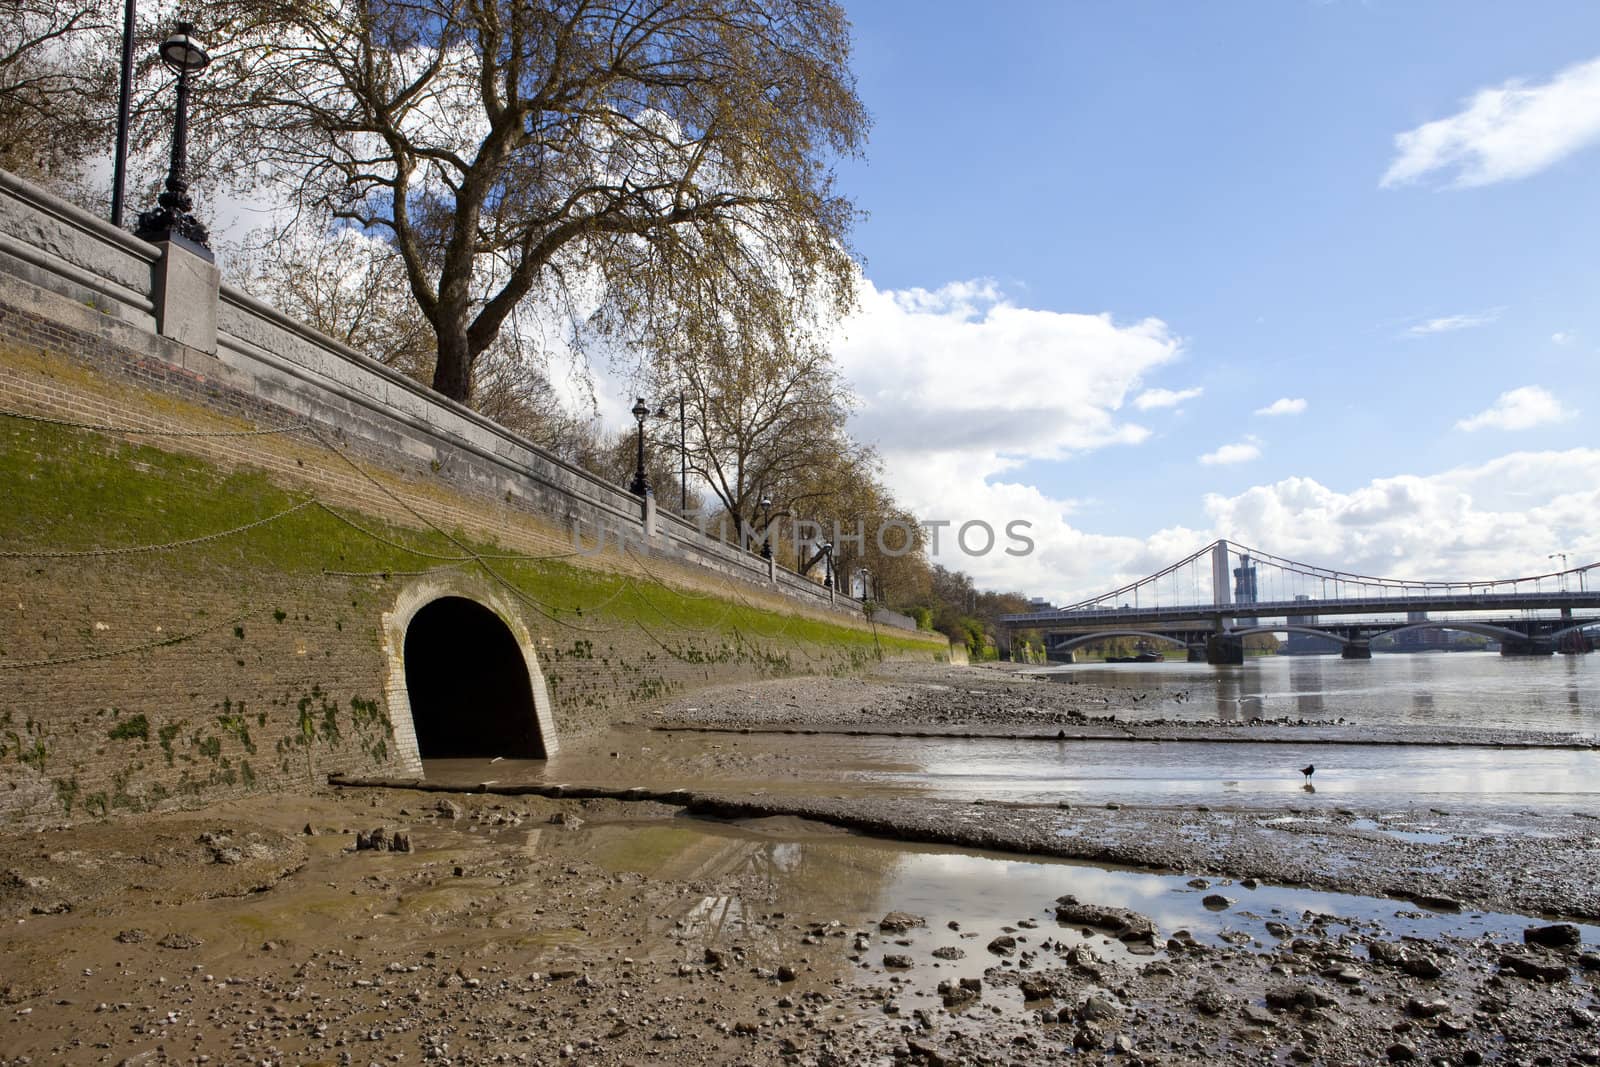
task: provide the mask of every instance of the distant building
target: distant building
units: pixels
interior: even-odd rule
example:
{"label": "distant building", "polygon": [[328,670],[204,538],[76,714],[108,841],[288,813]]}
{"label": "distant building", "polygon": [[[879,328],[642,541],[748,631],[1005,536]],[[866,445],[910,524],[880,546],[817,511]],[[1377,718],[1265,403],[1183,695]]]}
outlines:
{"label": "distant building", "polygon": [[[1234,582],[1233,599],[1236,604],[1253,604],[1258,602],[1257,589],[1257,568],[1252,564],[1250,555],[1246,554],[1241,557],[1241,566],[1233,569]],[[1254,627],[1260,620],[1253,618],[1237,618],[1234,625],[1241,629]]]}

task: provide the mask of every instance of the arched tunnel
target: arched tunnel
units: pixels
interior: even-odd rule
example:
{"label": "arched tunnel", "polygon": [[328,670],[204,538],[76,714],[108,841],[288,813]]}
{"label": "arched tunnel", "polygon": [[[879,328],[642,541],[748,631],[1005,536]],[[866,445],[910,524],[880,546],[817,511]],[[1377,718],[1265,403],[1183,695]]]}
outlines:
{"label": "arched tunnel", "polygon": [[405,681],[421,758],[544,758],[546,754],[540,733],[528,666],[514,634],[493,611],[466,597],[448,596],[430,602],[415,613],[407,629],[404,644]]}

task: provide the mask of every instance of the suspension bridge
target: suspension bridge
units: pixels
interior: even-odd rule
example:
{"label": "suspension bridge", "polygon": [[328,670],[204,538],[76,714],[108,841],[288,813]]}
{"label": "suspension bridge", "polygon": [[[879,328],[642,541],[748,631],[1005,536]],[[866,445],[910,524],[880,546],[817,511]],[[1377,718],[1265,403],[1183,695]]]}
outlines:
{"label": "suspension bridge", "polygon": [[1346,659],[1370,659],[1372,640],[1447,629],[1475,634],[1499,643],[1503,655],[1546,655],[1555,652],[1589,652],[1594,645],[1590,630],[1600,628],[1600,563],[1531,576],[1485,580],[1411,580],[1358,574],[1296,561],[1220,539],[1161,570],[1103,594],[1063,607],[999,617],[1008,637],[1027,630],[1042,633],[1048,654],[1058,658],[1081,646],[1120,637],[1184,646],[1190,659],[1223,665],[1243,662],[1245,636],[1262,633],[1286,633],[1333,641]]}

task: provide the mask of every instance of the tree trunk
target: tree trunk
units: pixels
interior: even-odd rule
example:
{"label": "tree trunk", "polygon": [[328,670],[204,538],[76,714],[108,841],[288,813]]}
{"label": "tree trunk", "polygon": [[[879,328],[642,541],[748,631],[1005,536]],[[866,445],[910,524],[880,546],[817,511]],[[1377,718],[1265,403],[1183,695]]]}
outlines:
{"label": "tree trunk", "polygon": [[437,358],[433,386],[436,391],[449,398],[464,404],[470,403],[472,376],[472,356],[465,330],[437,330]]}

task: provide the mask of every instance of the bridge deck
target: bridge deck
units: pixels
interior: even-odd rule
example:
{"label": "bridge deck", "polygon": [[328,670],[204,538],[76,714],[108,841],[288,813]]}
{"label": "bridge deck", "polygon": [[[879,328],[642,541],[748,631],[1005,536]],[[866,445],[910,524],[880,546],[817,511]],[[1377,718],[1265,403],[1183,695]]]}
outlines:
{"label": "bridge deck", "polygon": [[1312,617],[1359,614],[1380,615],[1420,612],[1508,612],[1573,610],[1581,608],[1600,608],[1600,589],[1583,591],[1394,596],[1157,607],[1124,607],[1067,611],[1063,610],[1001,615],[998,621],[1011,629],[1051,629],[1082,626],[1141,626],[1212,623],[1217,619]]}

